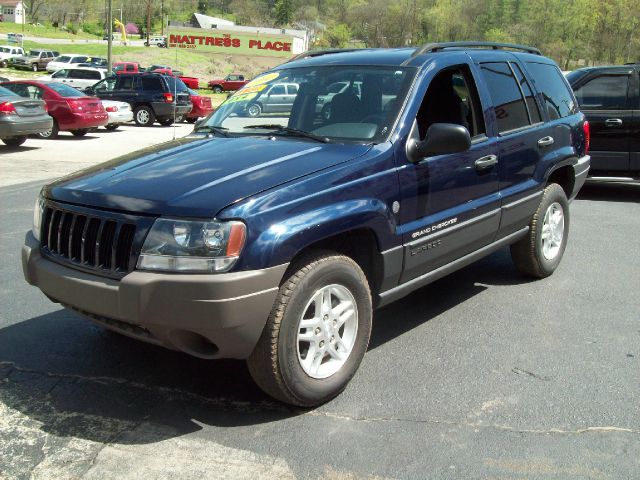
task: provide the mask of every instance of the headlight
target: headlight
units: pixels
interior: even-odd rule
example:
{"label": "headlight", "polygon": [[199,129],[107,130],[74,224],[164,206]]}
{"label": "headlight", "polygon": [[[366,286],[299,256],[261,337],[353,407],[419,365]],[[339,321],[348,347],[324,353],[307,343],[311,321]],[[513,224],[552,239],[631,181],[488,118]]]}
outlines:
{"label": "headlight", "polygon": [[41,192],[35,202],[33,214],[32,233],[36,240],[40,241],[40,236],[42,217],[43,212],[44,208],[44,198]]}
{"label": "headlight", "polygon": [[144,270],[192,272],[224,272],[231,268],[238,258],[244,245],[246,234],[246,228],[243,222],[235,221],[224,222],[208,221],[193,221],[161,218],[156,220],[146,238],[136,268]]}

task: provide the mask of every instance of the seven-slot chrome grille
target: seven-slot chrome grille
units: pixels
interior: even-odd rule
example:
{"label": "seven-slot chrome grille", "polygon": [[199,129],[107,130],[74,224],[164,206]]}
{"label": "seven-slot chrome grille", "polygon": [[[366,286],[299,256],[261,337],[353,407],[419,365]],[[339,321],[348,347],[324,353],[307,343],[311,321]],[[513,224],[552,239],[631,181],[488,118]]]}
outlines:
{"label": "seven-slot chrome grille", "polygon": [[135,217],[93,210],[89,211],[77,211],[55,204],[47,203],[44,208],[41,232],[41,249],[45,255],[62,263],[68,263],[79,268],[93,271],[99,274],[112,277],[122,277],[134,268],[137,255],[136,248],[136,234],[146,234],[146,227],[140,232]]}

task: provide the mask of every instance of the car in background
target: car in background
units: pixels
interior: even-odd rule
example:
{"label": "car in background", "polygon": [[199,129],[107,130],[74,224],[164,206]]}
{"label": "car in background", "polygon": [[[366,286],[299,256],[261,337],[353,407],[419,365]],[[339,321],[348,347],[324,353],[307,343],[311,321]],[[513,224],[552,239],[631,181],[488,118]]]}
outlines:
{"label": "car in background", "polygon": [[85,92],[103,99],[123,101],[130,104],[134,113],[134,120],[138,126],[151,126],[155,121],[164,126],[171,125],[176,118],[183,116],[190,112],[192,106],[189,92],[185,84],[179,79],[175,77],[156,73],[137,73],[111,76],[86,89]]}
{"label": "car in background", "polygon": [[20,96],[8,89],[0,86],[0,138],[7,146],[16,147],[22,144],[26,141],[28,135],[41,133],[51,129],[53,120],[48,114],[46,104],[43,100],[33,99],[26,99]]}
{"label": "car in background", "polygon": [[53,82],[49,83],[32,80],[22,80],[18,81],[5,82],[2,86],[25,98],[45,100],[49,115],[54,119],[50,130],[39,134],[40,138],[56,138],[59,131],[70,131],[75,137],[84,136],[90,129],[107,125],[109,118],[99,98],[88,96],[82,92],[67,85]]}
{"label": "car in background", "polygon": [[223,79],[214,79],[209,81],[208,84],[209,89],[213,90],[214,93],[221,93],[224,91],[235,91],[241,88],[248,83],[244,76],[240,74],[229,74]]}
{"label": "car in background", "polygon": [[205,117],[214,111],[210,97],[200,94],[192,89],[188,89],[190,96],[191,101],[193,106],[191,111],[187,113],[184,119],[189,123],[194,123],[200,118]]}
{"label": "car in background", "polygon": [[11,45],[2,45],[0,48],[0,67],[7,67],[10,62],[14,58],[26,55],[22,47],[13,46]]}
{"label": "car in background", "polygon": [[119,101],[104,99],[106,100],[101,100],[104,107],[109,117],[108,123],[104,128],[110,131],[116,130],[121,125],[133,121],[133,112],[130,105],[128,103]]}
{"label": "car in background", "polygon": [[163,48],[167,46],[167,38],[163,36],[150,36],[148,41],[145,40],[144,45],[145,46],[157,46]]}
{"label": "car in background", "polygon": [[107,77],[107,73],[106,69],[100,69],[88,67],[78,67],[76,68],[61,69],[49,76],[42,77],[41,80],[51,82],[63,83],[78,89],[83,89],[90,86]]}
{"label": "car in background", "polygon": [[15,68],[20,69],[28,69],[36,72],[45,69],[48,64],[49,63],[59,56],[59,52],[50,50],[38,49],[33,49],[29,51],[28,55],[21,56],[13,58],[11,65]]}
{"label": "car in background", "polygon": [[591,166],[589,177],[593,180],[625,181],[630,180],[640,180],[640,63],[617,66],[586,67],[569,72],[566,77],[572,87],[581,110],[586,116],[590,126],[590,144]]}
{"label": "car in background", "polygon": [[46,72],[52,73],[64,68],[70,68],[75,67],[82,63],[87,63],[87,55],[69,54],[65,54],[56,58],[49,62],[46,66]]}
{"label": "car in background", "polygon": [[353,82],[343,81],[339,81],[331,84],[326,88],[326,92],[322,95],[318,95],[316,107],[316,112],[320,114],[324,121],[329,121],[331,116],[331,101],[333,97],[346,91],[350,87],[353,93],[361,99],[361,88],[362,82],[358,81]]}
{"label": "car in background", "polygon": [[300,86],[296,83],[275,83],[270,86],[259,94],[254,101],[248,103],[246,109],[246,114],[250,117],[257,117],[263,114],[280,113],[289,113],[291,110]]}
{"label": "car in background", "polygon": [[199,79],[195,77],[184,76],[182,71],[175,70],[170,67],[166,66],[153,65],[144,70],[147,72],[161,73],[166,75],[170,75],[181,79],[189,89],[199,89]]}
{"label": "car in background", "polygon": [[134,62],[122,61],[124,62],[117,62],[113,63],[112,69],[114,74],[119,75],[125,73],[139,73],[145,71],[145,69],[141,67],[140,63]]}

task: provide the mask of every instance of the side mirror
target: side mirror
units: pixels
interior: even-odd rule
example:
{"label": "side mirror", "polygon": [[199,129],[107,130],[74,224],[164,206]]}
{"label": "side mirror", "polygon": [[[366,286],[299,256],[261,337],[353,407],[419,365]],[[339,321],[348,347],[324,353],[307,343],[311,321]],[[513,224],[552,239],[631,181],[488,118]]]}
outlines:
{"label": "side mirror", "polygon": [[471,145],[471,140],[469,132],[466,128],[458,124],[442,123],[435,123],[428,128],[425,141],[413,141],[408,150],[410,160],[414,163],[425,157],[439,155],[463,152],[469,149]]}

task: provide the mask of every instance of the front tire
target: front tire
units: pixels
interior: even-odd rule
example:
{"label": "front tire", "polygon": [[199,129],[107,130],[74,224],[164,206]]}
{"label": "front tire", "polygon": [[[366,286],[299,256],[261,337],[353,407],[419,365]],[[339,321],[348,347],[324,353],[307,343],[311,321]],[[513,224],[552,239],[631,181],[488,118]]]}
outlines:
{"label": "front tire", "polygon": [[105,129],[109,131],[114,131],[118,129],[119,128],[119,124],[109,124],[105,126]]}
{"label": "front tire", "polygon": [[334,253],[327,252],[303,258],[283,282],[273,308],[257,345],[247,361],[248,368],[255,382],[270,396],[289,404],[307,407],[317,406],[333,398],[343,390],[356,372],[366,351],[371,331],[372,316],[371,295],[366,277],[358,265],[351,258]]}
{"label": "front tire", "polygon": [[217,85],[214,85],[212,89],[213,93],[217,94],[221,94],[223,91],[222,87]]}
{"label": "front tire", "polygon": [[134,112],[134,119],[135,123],[139,126],[151,126],[155,121],[155,115],[152,109],[149,106],[143,105],[136,108]]}
{"label": "front tire", "polygon": [[564,190],[557,184],[551,184],[546,187],[539,205],[530,223],[530,229],[528,235],[511,246],[511,252],[512,258],[518,270],[527,275],[537,278],[544,278],[550,276],[558,266],[563,256],[567,243],[569,227],[569,204]]}
{"label": "front tire", "polygon": [[73,136],[78,137],[82,137],[86,135],[88,133],[89,129],[78,129],[76,130],[72,130],[71,132]]}
{"label": "front tire", "polygon": [[261,105],[257,103],[253,103],[247,107],[247,115],[250,117],[255,118],[261,115],[262,109]]}
{"label": "front tire", "polygon": [[41,138],[46,139],[53,139],[57,138],[59,132],[59,128],[56,120],[54,118],[53,120],[52,129],[36,134]]}
{"label": "front tire", "polygon": [[170,117],[168,118],[159,118],[157,119],[158,123],[162,126],[168,126],[172,125],[174,121],[172,117],[171,119]]}
{"label": "front tire", "polygon": [[38,65],[37,63],[33,63],[31,68],[32,68],[33,73],[34,72],[38,72]]}

